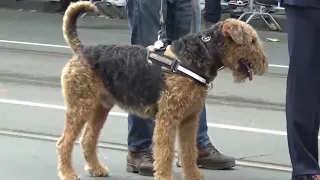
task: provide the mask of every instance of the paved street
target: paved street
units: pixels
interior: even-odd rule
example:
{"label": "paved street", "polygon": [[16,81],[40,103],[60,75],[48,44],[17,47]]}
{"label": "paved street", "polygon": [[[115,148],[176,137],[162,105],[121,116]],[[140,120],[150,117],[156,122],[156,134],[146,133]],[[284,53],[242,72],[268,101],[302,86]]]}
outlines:
{"label": "paved street", "polygon": [[[42,179],[51,180],[58,180],[56,169],[56,158],[55,143],[46,141],[42,141],[9,137],[4,136],[0,136],[0,140],[1,144],[6,144],[6,148],[1,148],[0,161],[0,178],[4,180],[44,180]],[[76,146],[73,158],[74,166],[80,175],[82,180],[151,180],[154,178],[138,176],[134,174],[130,174],[125,171],[125,161],[126,153],[112,150],[100,149],[100,158],[103,163],[108,166],[110,172],[110,176],[106,178],[92,178],[83,170],[85,165],[79,146]],[[289,179],[290,174],[281,172],[255,169],[253,168],[238,167],[233,170],[223,171],[203,171],[205,175],[206,179],[227,180],[231,180],[235,179],[242,180],[280,180]],[[174,174],[177,179],[181,179],[181,169],[174,168]]]}
{"label": "paved street", "polygon": [[[0,10],[0,65],[0,128],[0,142],[6,146],[1,149],[0,162],[0,177],[10,180],[33,179],[56,179],[56,165],[55,142],[48,142],[60,136],[64,125],[64,110],[60,84],[60,77],[61,69],[71,56],[70,50],[66,45],[63,39],[61,29],[61,15],[53,14],[44,14],[18,11]],[[260,77],[255,77],[253,82],[242,84],[234,84],[230,73],[226,70],[220,73],[207,100],[207,109],[209,132],[210,138],[221,152],[236,157],[239,165],[247,165],[286,170],[290,166],[286,141],[284,105],[285,86],[288,61],[286,40],[286,36],[282,34],[260,32],[263,41],[266,37],[276,37],[280,39],[279,43],[264,42],[271,66],[267,75]],[[104,163],[108,163],[112,172],[112,177],[106,179],[144,179],[124,172],[125,159],[125,153],[121,151],[109,150],[104,148],[125,149],[127,134],[127,114],[118,108],[114,108],[106,124],[100,139],[102,144],[100,154],[104,159]],[[130,35],[125,21],[96,18],[86,18],[80,20],[79,35],[85,44],[111,43],[128,44]],[[280,180],[289,179],[290,173],[237,166],[235,171],[204,171],[208,179],[217,179],[262,180]],[[74,161],[79,172],[83,175],[83,159],[79,150],[75,151]],[[180,169],[175,169],[176,175],[180,176]],[[15,137],[1,136],[1,134],[15,135]],[[27,139],[37,135],[37,140]],[[20,173],[9,173],[14,170]],[[39,170],[45,166],[45,170]]]}

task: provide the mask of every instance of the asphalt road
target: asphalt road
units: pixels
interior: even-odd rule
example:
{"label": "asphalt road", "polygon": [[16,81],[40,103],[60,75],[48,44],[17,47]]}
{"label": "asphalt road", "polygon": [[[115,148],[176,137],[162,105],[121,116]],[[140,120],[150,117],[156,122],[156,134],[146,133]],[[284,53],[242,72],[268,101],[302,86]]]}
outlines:
{"label": "asphalt road", "polygon": [[[6,146],[1,149],[0,162],[0,174],[5,179],[44,179],[56,179],[56,160],[54,143],[45,140],[54,140],[61,135],[64,123],[64,110],[59,81],[59,76],[63,66],[71,56],[70,50],[66,47],[61,35],[61,15],[56,15],[0,10],[0,65],[0,134],[7,134],[16,135],[16,138],[0,136],[0,142]],[[261,36],[270,37],[280,36],[281,43],[265,43],[266,50],[272,64],[285,66],[282,68],[271,67],[268,75],[255,78],[253,82],[242,84],[232,84],[232,78],[228,72],[220,72],[208,99],[207,108],[209,135],[212,141],[222,153],[234,156],[238,159],[239,164],[260,167],[288,169],[289,161],[285,132],[285,116],[283,111],[286,67],[288,63],[286,52],[285,35],[261,33]],[[125,22],[121,21],[92,18],[81,19],[80,37],[87,44],[108,43],[127,44],[129,37]],[[100,140],[105,147],[125,150],[126,146],[127,128],[126,113],[116,107],[109,116]],[[258,179],[275,180],[289,179],[289,173],[239,167],[234,171],[204,171],[209,179],[222,179],[233,179],[254,180]],[[109,179],[144,179],[124,173],[125,153],[116,151],[106,150],[101,147],[100,154],[110,160],[109,166],[113,169],[115,174]],[[74,159],[80,172],[84,172],[82,167],[83,163],[81,154],[77,151]],[[38,141],[26,139],[37,135]],[[10,173],[14,169],[19,173]],[[46,171],[39,171],[45,166]],[[104,22],[108,25],[100,25]]]}
{"label": "asphalt road", "polygon": [[[58,180],[57,171],[57,164],[55,147],[55,143],[51,142],[0,136],[0,140],[1,144],[6,144],[5,148],[1,148],[0,159],[0,178],[4,180],[44,180],[42,179],[51,180]],[[133,174],[130,174],[125,171],[125,161],[126,153],[112,150],[100,149],[99,153],[101,162],[109,168],[110,172],[110,176],[106,178],[92,178],[84,170],[85,162],[79,146],[76,146],[73,157],[74,166],[81,177],[82,180],[151,180],[154,178],[148,177],[144,177]],[[213,171],[203,170],[206,179],[215,180],[213,179],[222,180],[231,180],[235,179],[242,180],[280,180],[289,179],[290,175],[289,173],[256,169],[243,167],[238,167],[233,170],[225,171]],[[181,169],[174,168],[174,174],[177,179],[181,179]]]}

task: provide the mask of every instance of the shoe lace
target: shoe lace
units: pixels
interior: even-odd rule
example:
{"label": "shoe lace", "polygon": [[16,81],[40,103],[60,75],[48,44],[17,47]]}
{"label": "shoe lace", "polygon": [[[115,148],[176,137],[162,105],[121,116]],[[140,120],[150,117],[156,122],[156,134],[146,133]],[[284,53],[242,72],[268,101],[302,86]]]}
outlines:
{"label": "shoe lace", "polygon": [[320,175],[315,175],[311,177],[314,179],[312,180],[320,180]]}
{"label": "shoe lace", "polygon": [[153,163],[154,161],[152,152],[148,151],[144,152],[141,153],[142,157],[146,162]]}
{"label": "shoe lace", "polygon": [[221,155],[221,154],[212,144],[208,144],[206,147],[210,153],[215,154]]}

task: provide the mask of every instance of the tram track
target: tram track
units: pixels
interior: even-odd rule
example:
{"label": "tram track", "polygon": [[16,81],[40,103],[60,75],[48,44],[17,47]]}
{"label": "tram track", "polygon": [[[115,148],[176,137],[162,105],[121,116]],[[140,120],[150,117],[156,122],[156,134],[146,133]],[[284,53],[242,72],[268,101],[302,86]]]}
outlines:
{"label": "tram track", "polygon": [[[27,139],[31,139],[40,141],[44,141],[57,142],[59,138],[59,137],[53,135],[47,134],[42,134],[30,132],[12,130],[8,129],[0,129],[0,136],[7,136],[11,137]],[[264,169],[276,171],[290,172],[293,170],[290,166],[278,164],[269,163],[261,162],[246,160],[246,157],[244,157],[236,159],[236,164],[239,166],[243,166],[261,169]],[[122,151],[126,152],[127,150],[127,145],[119,143],[115,143],[109,142],[100,141],[97,146],[102,149],[109,149],[118,151]],[[175,156],[177,159],[178,155],[176,150]],[[76,141],[76,145],[79,145],[79,141]]]}

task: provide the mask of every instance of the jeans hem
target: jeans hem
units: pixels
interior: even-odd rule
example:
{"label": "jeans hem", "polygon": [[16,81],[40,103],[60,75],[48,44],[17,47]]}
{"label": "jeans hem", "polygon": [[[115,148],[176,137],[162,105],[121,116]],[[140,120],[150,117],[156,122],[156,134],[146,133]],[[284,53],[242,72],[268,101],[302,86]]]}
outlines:
{"label": "jeans hem", "polygon": [[198,145],[198,148],[202,148],[207,146],[207,145],[211,143],[210,140],[208,140],[201,143],[198,143],[197,147]]}
{"label": "jeans hem", "polygon": [[152,147],[140,148],[132,147],[128,147],[128,151],[133,152],[139,152],[152,151]]}

